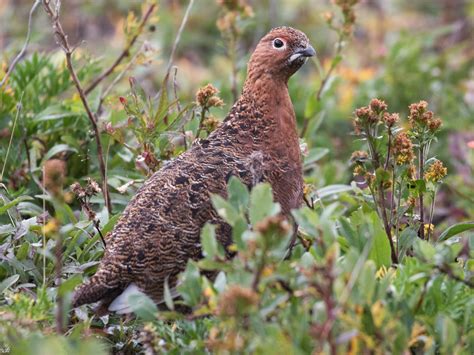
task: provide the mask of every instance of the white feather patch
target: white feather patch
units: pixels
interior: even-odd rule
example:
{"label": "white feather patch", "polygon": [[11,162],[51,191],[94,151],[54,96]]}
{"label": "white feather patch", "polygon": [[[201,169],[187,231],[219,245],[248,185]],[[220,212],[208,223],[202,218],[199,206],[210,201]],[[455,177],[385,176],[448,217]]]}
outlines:
{"label": "white feather patch", "polygon": [[[132,313],[133,311],[130,305],[129,300],[130,296],[136,294],[142,294],[143,292],[139,289],[137,285],[131,282],[123,292],[112,301],[108,308],[109,312],[115,312],[118,314],[123,314]],[[170,294],[172,299],[178,298],[179,294],[177,289],[177,285],[170,289]],[[162,299],[157,302],[157,305],[163,304],[166,300]]]}
{"label": "white feather patch", "polygon": [[298,58],[302,56],[302,54],[300,53],[296,53],[294,54],[290,57],[289,61],[292,62]]}
{"label": "white feather patch", "polygon": [[137,286],[132,282],[120,295],[115,298],[109,306],[108,310],[112,312],[116,312],[118,314],[124,314],[133,312],[128,301],[130,295],[135,294],[142,293]]}

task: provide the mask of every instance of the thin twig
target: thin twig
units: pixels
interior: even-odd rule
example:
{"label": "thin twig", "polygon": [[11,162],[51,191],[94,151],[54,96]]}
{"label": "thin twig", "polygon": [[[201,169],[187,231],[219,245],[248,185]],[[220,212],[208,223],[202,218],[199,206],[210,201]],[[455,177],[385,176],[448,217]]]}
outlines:
{"label": "thin twig", "polygon": [[62,236],[59,232],[56,236],[55,256],[56,256],[55,268],[57,292],[56,299],[56,332],[61,335],[65,333],[64,326],[64,299],[62,293],[61,295],[60,286],[61,286],[63,254],[62,249]]}
{"label": "thin twig", "polygon": [[102,81],[109,76],[122,61],[126,57],[130,55],[130,50],[136,41],[139,36],[143,31],[145,25],[157,4],[151,4],[145,13],[139,25],[135,34],[126,45],[124,49],[110,67],[103,71],[84,91],[85,95],[87,95]]}
{"label": "thin twig", "polygon": [[158,92],[153,99],[157,99],[161,94],[162,90],[166,90],[166,84],[168,80],[170,73],[172,67],[174,62],[175,53],[181,37],[183,31],[188,20],[191,9],[194,3],[194,0],[190,0],[182,20],[176,36],[173,45],[167,65],[165,77],[163,82],[165,83],[165,87],[161,87]]}
{"label": "thin twig", "polygon": [[[178,113],[178,115],[181,111],[181,107],[179,99],[177,92],[177,73],[178,69],[175,65],[174,69],[173,82],[173,91],[177,107]],[[181,128],[181,132],[183,136],[184,149],[187,150],[187,143],[185,129],[184,124]]]}
{"label": "thin twig", "polygon": [[26,50],[29,43],[31,31],[33,14],[38,6],[40,5],[41,1],[42,0],[36,0],[31,9],[29,13],[28,24],[28,26],[26,38],[24,44],[22,48],[18,54],[14,59],[10,65],[4,77],[0,83],[0,88],[5,84],[9,77],[11,73],[14,69],[17,64],[24,54]]}
{"label": "thin twig", "polygon": [[188,20],[191,9],[194,3],[194,0],[190,0],[182,20],[177,34],[175,38],[168,62],[166,70],[165,82],[166,82],[170,74],[170,73],[174,60],[175,53],[185,26]]}
{"label": "thin twig", "polygon": [[[421,223],[420,234],[421,239],[424,239],[424,204],[423,193],[424,192],[420,191],[419,196],[419,204],[420,204],[419,208],[420,220]],[[423,179],[424,171],[424,146],[420,144],[419,151],[419,179]]]}
{"label": "thin twig", "polygon": [[105,99],[113,88],[123,77],[128,71],[134,63],[138,57],[138,56],[141,52],[141,50],[140,50],[136,52],[122,72],[121,72],[116,76],[112,82],[103,92],[100,97],[97,112],[100,113],[101,111],[102,106]]}
{"label": "thin twig", "polygon": [[75,71],[72,62],[72,57],[74,50],[69,44],[67,36],[64,31],[59,20],[61,1],[57,0],[56,3],[55,10],[52,9],[50,5],[50,0],[43,0],[43,7],[51,20],[57,44],[64,50],[66,58],[66,64],[86,112],[93,129],[95,137],[100,170],[102,179],[102,186],[104,197],[104,201],[107,209],[110,214],[112,213],[112,207],[107,182],[106,169],[99,129],[95,115],[91,110],[84,91]]}
{"label": "thin twig", "polygon": [[22,101],[24,93],[25,92],[22,92],[19,103],[17,105],[17,110],[13,124],[9,142],[6,153],[4,162],[0,176],[0,182],[4,181],[3,180],[4,173],[9,155],[10,150],[12,143],[15,130],[17,121],[21,111],[22,107]]}

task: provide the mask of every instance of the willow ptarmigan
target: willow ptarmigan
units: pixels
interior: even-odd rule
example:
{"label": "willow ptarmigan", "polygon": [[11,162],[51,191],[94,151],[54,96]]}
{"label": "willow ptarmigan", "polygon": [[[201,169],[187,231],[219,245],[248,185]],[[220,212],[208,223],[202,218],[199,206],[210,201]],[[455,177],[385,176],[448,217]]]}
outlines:
{"label": "willow ptarmigan", "polygon": [[283,214],[287,214],[302,203],[303,190],[302,165],[294,112],[287,85],[289,79],[315,52],[304,33],[289,27],[280,27],[272,30],[259,42],[249,62],[247,76],[241,96],[232,108],[222,125],[205,139],[199,140],[187,151],[155,173],[139,190],[129,204],[107,240],[105,254],[95,275],[87,282],[79,286],[73,297],[73,307],[100,301],[102,310],[120,311],[120,306],[114,307],[116,300],[127,289],[134,288],[143,291],[158,304],[163,302],[164,283],[166,279],[171,289],[175,287],[179,273],[185,269],[188,260],[201,258],[200,231],[206,221],[217,225],[217,238],[225,247],[231,244],[231,228],[219,218],[210,201],[210,194],[226,195],[226,183],[233,174],[249,186],[255,183],[254,165],[257,158],[261,166],[258,181],[268,181],[272,186],[275,200],[281,204]]}

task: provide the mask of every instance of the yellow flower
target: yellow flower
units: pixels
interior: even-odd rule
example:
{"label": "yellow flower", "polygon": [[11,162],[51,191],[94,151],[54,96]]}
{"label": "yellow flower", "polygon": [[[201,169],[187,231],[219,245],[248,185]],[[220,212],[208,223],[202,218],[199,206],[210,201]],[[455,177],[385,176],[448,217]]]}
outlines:
{"label": "yellow flower", "polygon": [[425,172],[424,176],[425,180],[430,181],[434,183],[436,183],[443,179],[447,174],[447,169],[440,160],[435,160],[429,167]]}
{"label": "yellow flower", "polygon": [[432,224],[424,224],[424,234],[427,235],[428,233],[432,233],[434,230],[434,225]]}
{"label": "yellow flower", "polygon": [[45,236],[50,237],[54,234],[58,232],[60,226],[58,220],[54,218],[53,218],[42,228],[42,232]]}

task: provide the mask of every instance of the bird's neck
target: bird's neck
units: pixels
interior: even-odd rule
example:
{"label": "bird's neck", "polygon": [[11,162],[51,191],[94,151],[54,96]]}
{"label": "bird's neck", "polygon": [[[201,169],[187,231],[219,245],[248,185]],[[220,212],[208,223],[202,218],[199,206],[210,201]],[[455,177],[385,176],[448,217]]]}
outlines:
{"label": "bird's neck", "polygon": [[242,96],[253,103],[262,114],[262,120],[265,125],[276,127],[275,133],[281,132],[294,138],[298,137],[297,132],[295,115],[292,102],[288,91],[287,80],[275,78],[273,75],[266,73],[259,75],[253,75],[250,72],[245,83]]}

